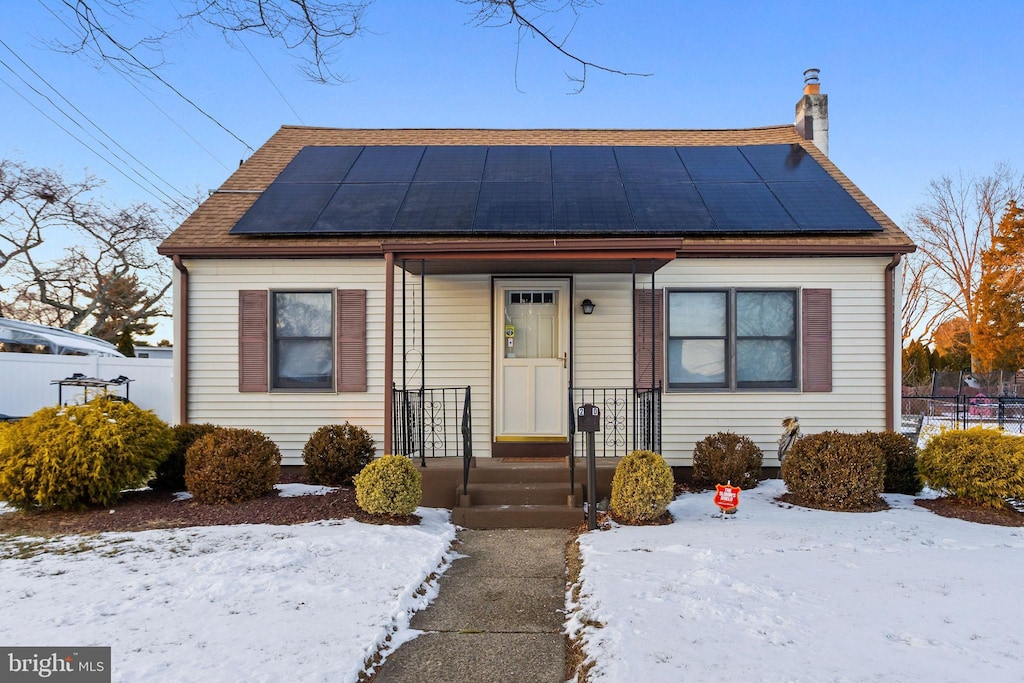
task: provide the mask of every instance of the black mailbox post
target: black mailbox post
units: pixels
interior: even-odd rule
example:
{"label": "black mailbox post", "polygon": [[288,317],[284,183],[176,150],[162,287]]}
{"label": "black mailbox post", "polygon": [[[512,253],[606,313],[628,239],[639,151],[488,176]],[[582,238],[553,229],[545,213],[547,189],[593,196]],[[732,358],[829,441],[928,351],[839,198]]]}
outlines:
{"label": "black mailbox post", "polygon": [[586,434],[587,461],[587,513],[588,527],[591,531],[597,528],[596,517],[596,460],[595,433],[600,431],[600,411],[598,407],[592,404],[584,404],[577,409],[577,430]]}

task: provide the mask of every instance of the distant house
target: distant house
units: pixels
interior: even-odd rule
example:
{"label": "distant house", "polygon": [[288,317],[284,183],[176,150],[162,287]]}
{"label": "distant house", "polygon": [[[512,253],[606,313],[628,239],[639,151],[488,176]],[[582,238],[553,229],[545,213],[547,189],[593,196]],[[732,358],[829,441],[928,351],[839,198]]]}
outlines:
{"label": "distant house", "polygon": [[618,456],[638,446],[659,450],[674,465],[689,465],[695,441],[722,429],[748,435],[772,458],[784,416],[798,415],[804,431],[898,429],[901,258],[915,246],[827,157],[827,98],[811,82],[798,105],[797,124],[738,130],[357,130],[283,126],[159,247],[174,263],[178,419],[261,429],[281,446],[286,464],[301,464],[300,450],[311,432],[325,424],[350,421],[373,432],[381,452],[436,455],[462,452],[463,420],[476,457],[566,455],[574,445],[575,410],[588,402],[602,411],[599,453]]}
{"label": "distant house", "polygon": [[148,346],[136,345],[134,348],[136,358],[152,358],[169,359],[173,358],[173,347],[165,346]]}

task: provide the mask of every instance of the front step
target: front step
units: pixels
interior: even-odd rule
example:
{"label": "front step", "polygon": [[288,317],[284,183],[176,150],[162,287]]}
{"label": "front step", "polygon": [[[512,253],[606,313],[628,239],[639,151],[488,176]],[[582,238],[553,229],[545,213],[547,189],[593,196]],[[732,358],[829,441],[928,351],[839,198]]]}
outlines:
{"label": "front step", "polygon": [[[583,487],[581,483],[576,483],[570,492],[568,482],[536,482],[520,483],[516,482],[500,483],[480,483],[472,482],[469,498],[472,506],[492,505],[497,506],[521,505],[568,506],[571,494],[571,505],[578,506],[583,503]],[[462,501],[461,486],[456,489],[456,500]]]}
{"label": "front step", "polygon": [[583,507],[571,507],[564,505],[484,505],[454,508],[452,512],[452,523],[466,528],[477,529],[540,528],[572,528],[584,521]]}

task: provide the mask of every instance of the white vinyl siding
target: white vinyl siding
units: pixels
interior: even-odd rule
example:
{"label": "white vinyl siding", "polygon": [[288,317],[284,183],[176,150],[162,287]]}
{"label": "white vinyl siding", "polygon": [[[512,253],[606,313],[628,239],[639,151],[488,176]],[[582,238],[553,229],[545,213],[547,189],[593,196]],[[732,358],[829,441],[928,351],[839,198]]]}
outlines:
{"label": "white vinyl siding", "polygon": [[[575,276],[572,315],[574,324],[573,386],[583,388],[628,388],[633,386],[633,325],[632,278],[630,274],[582,274]],[[580,304],[586,298],[595,303],[594,313],[584,316]]]}
{"label": "white vinyl siding", "polygon": [[885,429],[885,363],[884,270],[889,258],[798,258],[790,259],[709,259],[677,260],[656,273],[657,288],[827,288],[832,290],[832,315],[833,385],[831,393],[805,393],[798,390],[693,390],[664,393],[662,419],[663,453],[672,465],[692,465],[692,451],[696,442],[717,431],[731,431],[752,438],[764,451],[766,465],[774,465],[782,418],[791,415],[799,416],[803,434],[836,429],[851,432]]}

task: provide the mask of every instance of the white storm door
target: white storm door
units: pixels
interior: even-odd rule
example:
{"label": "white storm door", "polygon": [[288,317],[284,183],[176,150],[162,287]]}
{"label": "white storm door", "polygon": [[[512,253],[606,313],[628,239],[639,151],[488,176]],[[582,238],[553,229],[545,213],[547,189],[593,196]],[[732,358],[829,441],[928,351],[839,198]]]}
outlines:
{"label": "white storm door", "polygon": [[495,280],[495,411],[496,417],[495,436],[498,441],[567,441],[568,437],[569,294],[570,288],[568,279]]}

